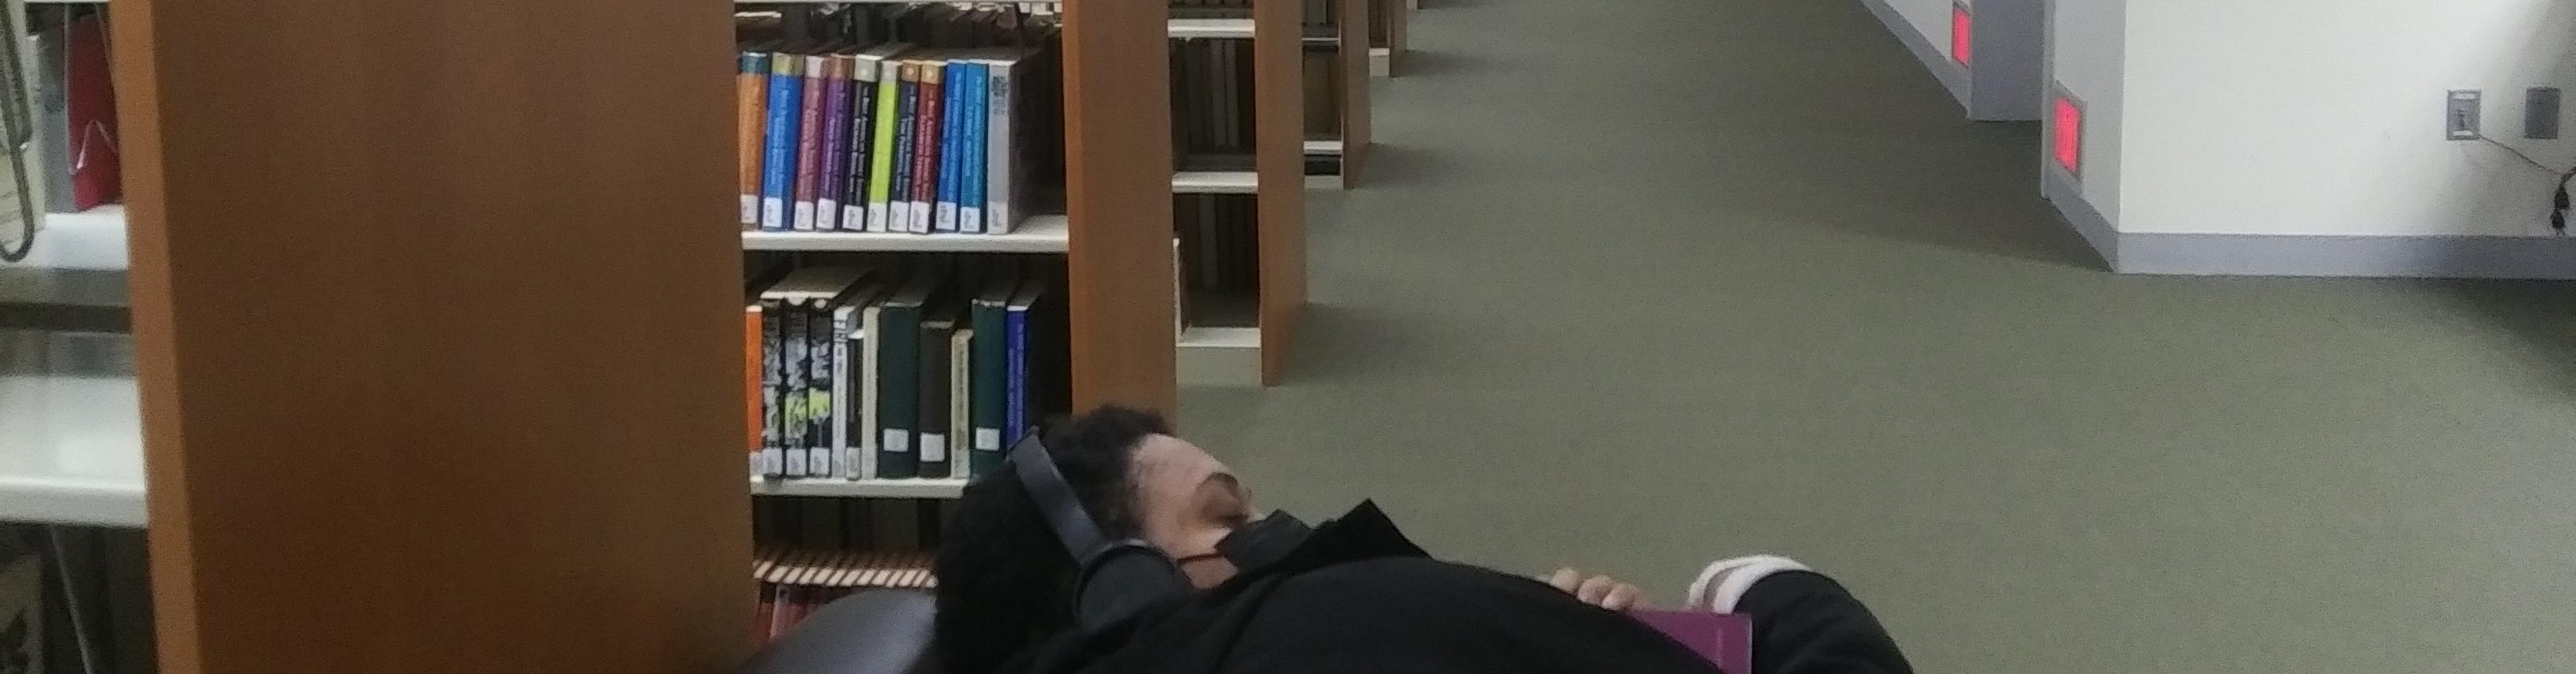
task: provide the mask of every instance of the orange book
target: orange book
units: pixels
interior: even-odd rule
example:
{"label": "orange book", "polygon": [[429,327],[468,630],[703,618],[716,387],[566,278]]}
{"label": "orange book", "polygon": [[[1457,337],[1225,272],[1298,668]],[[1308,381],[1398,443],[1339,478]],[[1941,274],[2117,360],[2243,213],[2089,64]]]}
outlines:
{"label": "orange book", "polygon": [[762,165],[765,137],[767,85],[770,74],[770,53],[761,51],[745,51],[740,54],[737,78],[738,154],[740,224],[750,228],[759,225],[759,207],[761,195]]}

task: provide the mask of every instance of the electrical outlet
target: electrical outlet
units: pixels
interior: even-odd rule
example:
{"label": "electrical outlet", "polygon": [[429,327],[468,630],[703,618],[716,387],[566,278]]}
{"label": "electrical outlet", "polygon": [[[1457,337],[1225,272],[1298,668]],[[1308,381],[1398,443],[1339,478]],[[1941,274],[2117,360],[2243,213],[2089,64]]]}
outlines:
{"label": "electrical outlet", "polygon": [[2482,93],[2478,90],[2452,90],[2448,93],[2445,118],[2446,126],[2446,137],[2451,140],[2475,140],[2481,137],[2480,125],[2482,108]]}
{"label": "electrical outlet", "polygon": [[2525,110],[2525,138],[2546,140],[2560,138],[2561,90],[2554,87],[2535,87],[2527,90]]}

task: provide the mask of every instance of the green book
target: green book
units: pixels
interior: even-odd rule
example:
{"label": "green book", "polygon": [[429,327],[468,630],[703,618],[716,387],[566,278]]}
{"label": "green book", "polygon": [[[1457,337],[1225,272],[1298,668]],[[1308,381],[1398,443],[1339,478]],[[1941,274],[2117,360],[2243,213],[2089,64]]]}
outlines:
{"label": "green book", "polygon": [[873,49],[861,58],[863,65],[873,60],[880,71],[878,76],[873,141],[867,198],[869,217],[866,228],[868,232],[889,232],[904,231],[906,225],[891,222],[892,181],[899,100],[899,81],[902,61],[891,57],[904,51],[905,45],[895,44]]}
{"label": "green book", "polygon": [[917,476],[925,478],[946,478],[951,476],[950,435],[951,422],[950,341],[959,322],[958,308],[951,303],[932,308],[920,326],[919,359],[919,406],[916,426]]}
{"label": "green book", "polygon": [[1020,280],[1016,276],[1004,275],[989,281],[970,304],[970,323],[974,334],[971,345],[970,386],[972,433],[968,462],[970,476],[979,479],[997,469],[1004,459],[1003,430],[1007,423],[1007,308]]}
{"label": "green book", "polygon": [[921,328],[924,308],[936,293],[941,279],[927,274],[912,278],[880,307],[878,328],[871,337],[878,355],[878,381],[876,402],[879,430],[876,476],[880,478],[897,479],[918,477],[920,468],[916,444],[921,382]]}

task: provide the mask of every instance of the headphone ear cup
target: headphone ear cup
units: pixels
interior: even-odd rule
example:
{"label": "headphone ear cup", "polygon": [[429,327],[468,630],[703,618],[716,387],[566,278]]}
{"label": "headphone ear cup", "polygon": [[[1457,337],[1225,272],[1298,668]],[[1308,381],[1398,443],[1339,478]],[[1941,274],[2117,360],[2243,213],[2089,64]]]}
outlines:
{"label": "headphone ear cup", "polygon": [[1085,565],[1078,580],[1076,603],[1077,621],[1086,632],[1096,632],[1121,622],[1152,606],[1185,596],[1190,588],[1187,578],[1173,561],[1150,545],[1134,539],[1112,544],[1093,556]]}

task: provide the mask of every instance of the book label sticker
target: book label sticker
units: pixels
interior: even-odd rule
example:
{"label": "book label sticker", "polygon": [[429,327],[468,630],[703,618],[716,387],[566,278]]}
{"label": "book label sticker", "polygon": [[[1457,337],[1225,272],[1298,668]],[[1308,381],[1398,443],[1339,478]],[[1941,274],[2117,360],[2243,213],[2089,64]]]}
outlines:
{"label": "book label sticker", "polygon": [[752,195],[743,195],[740,197],[739,214],[741,223],[756,226],[759,222],[759,197]]}
{"label": "book label sticker", "polygon": [[981,451],[1001,451],[1001,435],[999,429],[993,428],[977,428],[974,432],[974,449]]}
{"label": "book label sticker", "polygon": [[946,460],[946,439],[944,434],[930,433],[922,433],[919,460],[923,462],[942,462]]}
{"label": "book label sticker", "polygon": [[903,453],[911,450],[909,432],[901,429],[885,429],[882,434],[880,445],[881,450],[890,453]]}
{"label": "book label sticker", "polygon": [[808,450],[803,448],[792,448],[785,451],[785,474],[791,477],[803,477],[810,462]]}
{"label": "book label sticker", "polygon": [[827,450],[813,450],[810,459],[810,463],[806,472],[810,477],[828,477],[832,476],[831,460],[833,455]]}

